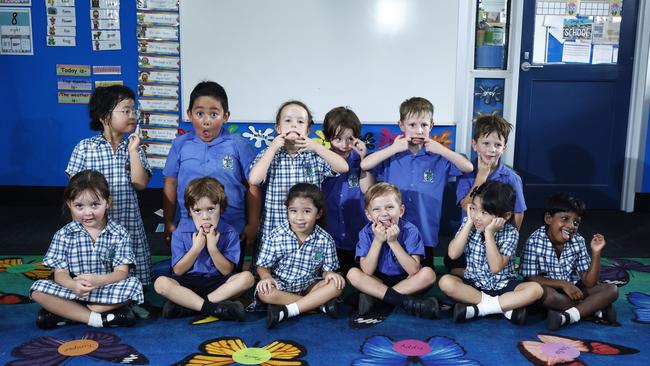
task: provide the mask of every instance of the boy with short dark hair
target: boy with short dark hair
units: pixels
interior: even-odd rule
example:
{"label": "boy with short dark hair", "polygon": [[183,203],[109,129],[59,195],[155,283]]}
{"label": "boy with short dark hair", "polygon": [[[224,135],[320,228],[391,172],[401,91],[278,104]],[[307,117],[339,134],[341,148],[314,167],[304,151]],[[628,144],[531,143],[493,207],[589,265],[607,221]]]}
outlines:
{"label": "boy with short dark hair", "polygon": [[426,98],[414,97],[403,102],[400,106],[400,119],[398,123],[403,135],[396,138],[393,144],[365,157],[361,163],[361,169],[373,172],[377,178],[397,186],[402,193],[405,206],[405,219],[420,229],[425,247],[424,266],[433,267],[433,248],[437,246],[439,241],[438,234],[440,224],[443,192],[448,180],[465,172],[471,172],[473,168],[471,162],[462,155],[447,148],[429,137],[433,122],[434,107]]}
{"label": "boy with short dark hair", "polygon": [[569,324],[578,322],[581,318],[590,315],[607,319],[611,323],[616,323],[616,314],[614,303],[618,297],[618,290],[615,285],[599,283],[601,253],[606,243],[602,234],[594,234],[590,244],[593,258],[589,257],[585,240],[577,231],[586,210],[584,202],[565,193],[556,193],[547,199],[544,217],[544,225],[537,230],[528,238],[522,257],[521,274],[525,277],[542,285],[544,292],[542,304],[548,308],[547,327],[553,330]]}

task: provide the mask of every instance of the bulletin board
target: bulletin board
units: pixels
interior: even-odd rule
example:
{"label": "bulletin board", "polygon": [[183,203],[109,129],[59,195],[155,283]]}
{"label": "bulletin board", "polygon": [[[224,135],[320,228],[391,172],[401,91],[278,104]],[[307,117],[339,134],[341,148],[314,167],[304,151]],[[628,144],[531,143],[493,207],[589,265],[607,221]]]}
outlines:
{"label": "bulletin board", "polygon": [[292,0],[275,1],[257,0],[193,0],[180,2],[181,32],[181,70],[183,111],[187,110],[189,94],[196,83],[206,79],[218,81],[228,92],[233,121],[249,122],[273,120],[278,106],[288,99],[301,99],[311,108],[318,122],[332,106],[349,105],[365,123],[393,123],[399,118],[398,105],[409,96],[427,97],[436,107],[434,118],[437,123],[450,124],[454,122],[454,109],[458,16],[458,7],[443,1],[417,0],[406,1]]}

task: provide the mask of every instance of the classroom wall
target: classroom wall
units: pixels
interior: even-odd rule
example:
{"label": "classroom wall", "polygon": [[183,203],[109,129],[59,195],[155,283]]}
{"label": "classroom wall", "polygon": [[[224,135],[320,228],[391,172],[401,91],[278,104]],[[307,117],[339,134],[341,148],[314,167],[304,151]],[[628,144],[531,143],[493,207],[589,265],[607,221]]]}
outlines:
{"label": "classroom wall", "polygon": [[[650,193],[650,115],[647,122],[647,131],[645,147],[645,153],[643,163],[643,175],[642,186],[640,192],[645,193]],[[650,75],[648,80],[650,83]]]}
{"label": "classroom wall", "polygon": [[[96,134],[88,129],[87,105],[58,104],[57,99],[57,78],[55,70],[56,64],[115,65],[122,66],[122,75],[112,76],[91,76],[89,80],[123,80],[128,87],[135,88],[137,84],[137,50],[135,34],[136,20],[135,2],[121,1],[120,15],[122,51],[92,51],[89,14],[89,1],[76,1],[77,27],[76,47],[48,47],[45,42],[46,18],[44,2],[34,1],[31,7],[34,56],[0,56],[0,101],[1,119],[4,132],[0,137],[0,186],[64,186],[67,181],[64,170],[73,147],[79,140]],[[650,192],[650,143],[646,143],[643,177],[641,192]],[[162,177],[160,171],[156,170],[149,187],[158,188],[162,186]],[[395,125],[375,126],[379,129],[385,127],[394,131]],[[248,124],[243,124],[238,128],[242,133],[247,130]],[[189,129],[190,124],[182,124],[181,128]],[[452,134],[456,132],[453,127],[448,127]],[[650,142],[650,128],[646,140]]]}

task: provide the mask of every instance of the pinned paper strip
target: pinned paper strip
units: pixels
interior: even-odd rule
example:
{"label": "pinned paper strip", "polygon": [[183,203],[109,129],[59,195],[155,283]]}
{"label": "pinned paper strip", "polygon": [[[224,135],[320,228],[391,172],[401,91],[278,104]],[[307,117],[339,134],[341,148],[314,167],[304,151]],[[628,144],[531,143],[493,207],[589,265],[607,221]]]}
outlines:
{"label": "pinned paper strip", "polygon": [[139,98],[140,108],[143,111],[169,111],[178,112],[179,108],[179,104],[177,99],[163,99],[143,98]]}
{"label": "pinned paper strip", "polygon": [[140,71],[138,79],[142,82],[165,83],[178,83],[180,79],[179,71],[148,70]]}
{"label": "pinned paper strip", "polygon": [[56,75],[61,76],[90,76],[90,65],[78,65],[60,64],[56,64]]}
{"label": "pinned paper strip", "polygon": [[97,51],[112,50],[120,50],[121,48],[121,42],[118,38],[118,40],[104,41],[99,41],[97,40],[93,41],[93,49]]}
{"label": "pinned paper strip", "polygon": [[137,19],[139,24],[150,25],[170,25],[175,26],[179,25],[179,13],[149,12],[137,12]]}
{"label": "pinned paper strip", "polygon": [[159,155],[166,156],[168,155],[172,145],[169,143],[153,142],[145,141],[141,145],[145,153],[149,155]]}
{"label": "pinned paper strip", "polygon": [[95,88],[100,87],[106,87],[114,85],[122,85],[124,84],[122,80],[115,80],[113,81],[107,80],[105,81],[95,81]]}
{"label": "pinned paper strip", "polygon": [[87,79],[73,79],[61,78],[57,80],[57,89],[62,90],[92,90],[92,83]]}
{"label": "pinned paper strip", "polygon": [[167,158],[163,156],[151,156],[147,155],[147,159],[150,166],[150,167],[158,169],[164,169]]}
{"label": "pinned paper strip", "polygon": [[139,25],[137,28],[137,39],[147,39],[170,40],[178,40],[178,27],[158,26],[149,26]]}
{"label": "pinned paper strip", "polygon": [[64,16],[75,17],[76,15],[75,7],[66,7],[48,6],[47,9],[47,14],[50,15],[55,15]]}
{"label": "pinned paper strip", "polygon": [[179,116],[176,114],[168,114],[145,112],[141,112],[139,118],[138,123],[145,125],[156,125],[172,127],[178,127],[179,121]]}
{"label": "pinned paper strip", "polygon": [[138,63],[139,67],[144,69],[149,68],[157,68],[180,69],[180,58],[176,56],[159,56],[143,55],[139,55],[138,59]]}
{"label": "pinned paper strip", "polygon": [[120,28],[120,24],[119,19],[91,19],[91,29],[94,30],[106,29],[109,30],[119,30]]}
{"label": "pinned paper strip", "polygon": [[172,55],[180,55],[180,42],[166,42],[146,40],[141,40],[139,43],[139,53],[150,53]]}
{"label": "pinned paper strip", "polygon": [[97,66],[92,66],[93,74],[98,75],[120,75],[121,73],[121,67],[120,65],[116,65],[106,66],[97,65]]}
{"label": "pinned paper strip", "polygon": [[176,138],[178,132],[177,129],[161,128],[157,128],[145,127],[140,130],[141,131],[140,136],[143,140],[163,140],[170,141]]}
{"label": "pinned paper strip", "polygon": [[179,11],[178,0],[137,0],[136,5],[138,10],[170,10]]}
{"label": "pinned paper strip", "polygon": [[91,93],[83,92],[58,92],[58,103],[63,104],[87,104],[89,101]]}
{"label": "pinned paper strip", "polygon": [[66,37],[52,36],[48,36],[47,39],[47,45],[50,46],[76,46],[76,38],[74,37]]}
{"label": "pinned paper strip", "polygon": [[179,94],[178,85],[170,85],[148,84],[138,84],[138,96],[152,96],[169,97],[178,98]]}

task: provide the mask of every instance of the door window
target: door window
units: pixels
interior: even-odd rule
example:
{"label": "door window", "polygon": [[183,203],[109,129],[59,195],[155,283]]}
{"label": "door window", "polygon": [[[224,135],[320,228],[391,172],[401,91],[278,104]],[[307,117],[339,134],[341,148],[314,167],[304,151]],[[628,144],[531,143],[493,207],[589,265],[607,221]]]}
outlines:
{"label": "door window", "polygon": [[475,42],[475,58],[474,69],[492,69],[507,70],[507,61],[509,26],[509,18],[510,0],[479,0],[477,3],[477,10]]}
{"label": "door window", "polygon": [[621,18],[622,0],[538,0],[536,3],[534,40],[532,62],[536,64],[616,64],[617,60]]}

